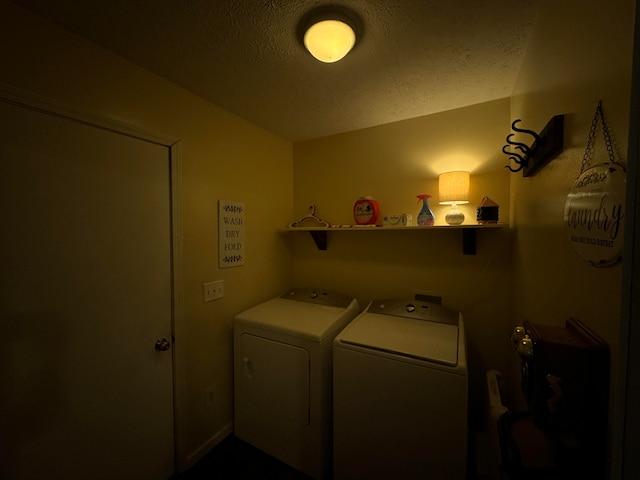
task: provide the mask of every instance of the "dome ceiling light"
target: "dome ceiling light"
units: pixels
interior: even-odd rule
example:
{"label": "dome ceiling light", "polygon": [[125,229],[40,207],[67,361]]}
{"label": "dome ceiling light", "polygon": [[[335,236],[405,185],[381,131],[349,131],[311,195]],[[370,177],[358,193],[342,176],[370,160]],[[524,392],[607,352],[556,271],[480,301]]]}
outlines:
{"label": "dome ceiling light", "polygon": [[333,14],[325,14],[319,17],[313,18],[304,34],[303,42],[307,50],[318,60],[325,63],[333,63],[338,61],[348,54],[355,44],[356,40],[355,30],[351,23],[343,15]]}

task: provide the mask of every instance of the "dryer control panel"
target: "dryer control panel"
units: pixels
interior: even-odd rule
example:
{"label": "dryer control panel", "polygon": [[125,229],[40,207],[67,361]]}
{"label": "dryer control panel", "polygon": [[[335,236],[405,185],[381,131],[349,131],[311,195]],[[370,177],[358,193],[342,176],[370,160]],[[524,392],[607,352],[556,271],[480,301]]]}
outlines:
{"label": "dryer control panel", "polygon": [[372,301],[367,310],[370,313],[397,316],[407,318],[418,319],[458,326],[459,324],[459,312],[455,310],[436,304],[417,300],[387,299]]}
{"label": "dryer control panel", "polygon": [[354,300],[353,298],[341,293],[315,288],[293,288],[281,295],[280,298],[296,301],[310,303],[327,306],[342,308],[348,308]]}

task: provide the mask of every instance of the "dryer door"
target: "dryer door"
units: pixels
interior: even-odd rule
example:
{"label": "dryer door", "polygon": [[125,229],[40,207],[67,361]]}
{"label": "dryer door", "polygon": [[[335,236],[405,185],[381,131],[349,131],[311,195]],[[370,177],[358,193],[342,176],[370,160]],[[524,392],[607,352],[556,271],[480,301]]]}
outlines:
{"label": "dryer door", "polygon": [[301,425],[309,425],[310,365],[308,352],[303,348],[243,332],[241,339],[240,371],[235,380],[239,382],[238,388],[239,402],[260,415],[270,418],[283,418]]}

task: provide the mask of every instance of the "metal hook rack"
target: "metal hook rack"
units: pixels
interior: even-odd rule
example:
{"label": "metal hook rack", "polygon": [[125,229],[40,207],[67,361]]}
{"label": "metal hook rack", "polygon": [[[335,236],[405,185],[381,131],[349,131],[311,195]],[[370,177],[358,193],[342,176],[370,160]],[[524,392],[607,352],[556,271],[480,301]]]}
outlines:
{"label": "metal hook rack", "polygon": [[[553,117],[546,125],[539,135],[533,131],[516,127],[516,124],[522,120],[518,118],[512,122],[512,131],[530,135],[535,139],[531,146],[524,143],[513,141],[512,138],[515,134],[511,132],[506,138],[507,144],[503,146],[502,152],[518,165],[517,168],[513,168],[509,165],[504,166],[512,172],[516,173],[523,170],[523,176],[526,177],[533,175],[555,157],[563,151],[564,119],[564,115],[560,114]],[[509,150],[510,146],[521,153]]]}

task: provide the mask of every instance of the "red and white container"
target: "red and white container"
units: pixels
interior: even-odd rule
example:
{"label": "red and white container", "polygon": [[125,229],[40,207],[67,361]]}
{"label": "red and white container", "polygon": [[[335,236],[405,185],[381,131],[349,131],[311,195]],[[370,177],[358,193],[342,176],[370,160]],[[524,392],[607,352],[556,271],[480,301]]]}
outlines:
{"label": "red and white container", "polygon": [[354,205],[353,211],[355,223],[358,225],[374,225],[378,224],[380,214],[379,203],[370,196],[366,196],[358,199]]}

